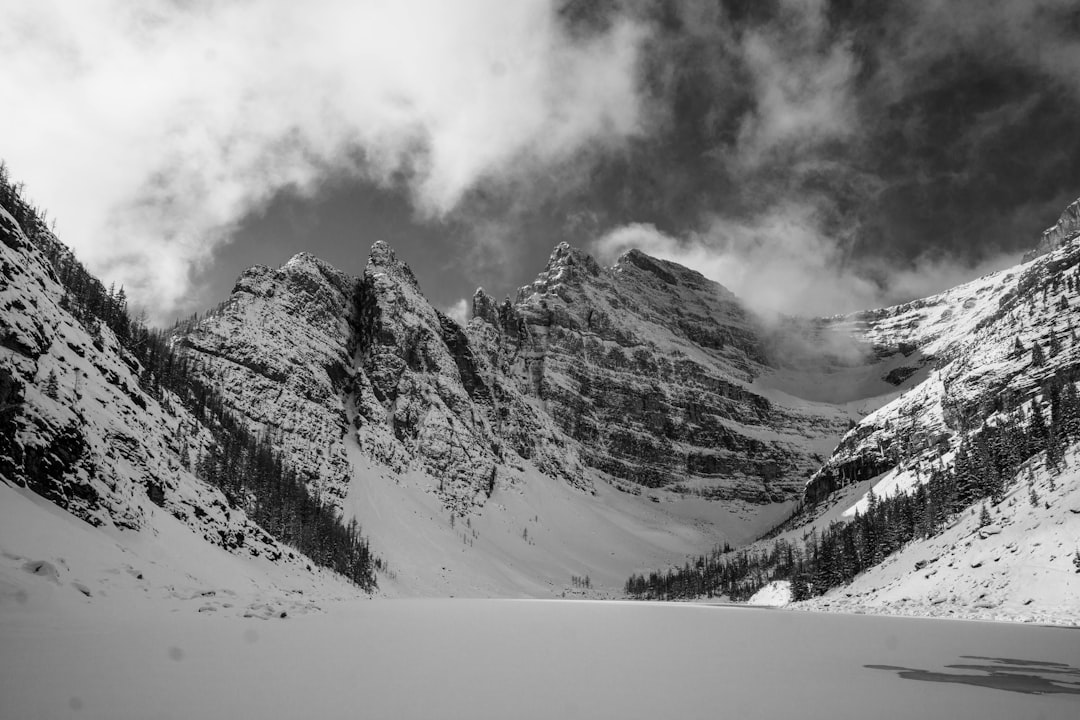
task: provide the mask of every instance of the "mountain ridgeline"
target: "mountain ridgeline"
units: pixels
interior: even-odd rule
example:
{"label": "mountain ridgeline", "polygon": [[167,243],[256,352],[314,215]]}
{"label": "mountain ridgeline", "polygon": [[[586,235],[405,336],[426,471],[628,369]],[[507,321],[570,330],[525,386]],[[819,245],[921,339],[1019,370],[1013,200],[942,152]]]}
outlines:
{"label": "mountain ridgeline", "polygon": [[320,495],[340,503],[350,483],[346,427],[368,457],[399,472],[417,468],[439,480],[439,495],[459,515],[483,506],[504,480],[508,468],[529,462],[546,475],[588,492],[604,481],[636,495],[652,489],[680,495],[767,504],[798,499],[807,476],[818,467],[817,446],[837,439],[849,420],[840,412],[770,399],[753,382],[768,369],[762,331],[729,292],[693,271],[631,251],[610,269],[601,269],[591,257],[564,244],[557,247],[537,280],[501,304],[478,290],[472,321],[462,328],[426,302],[412,273],[384,243],[375,243],[362,278],[350,278],[310,255],[299,254],[277,270],[258,266],[242,274],[230,298],[212,313],[177,330],[176,338],[203,382],[221,389],[226,405],[260,432],[269,432]]}
{"label": "mountain ridgeline", "polygon": [[[502,302],[477,289],[469,322],[461,326],[427,301],[411,269],[382,241],[372,245],[364,273],[355,278],[304,252],[277,268],[256,266],[242,273],[226,301],[165,331],[131,320],[123,289],[103,288],[58,240],[5,174],[0,174],[0,474],[6,482],[30,489],[93,524],[146,529],[161,509],[216,546],[278,562],[329,567],[370,591],[389,560],[417,576],[436,573],[410,543],[434,529],[472,549],[481,527],[521,537],[520,557],[488,539],[493,575],[514,575],[521,561],[573,578],[638,571],[622,589],[633,597],[749,596],[771,580],[788,580],[800,600],[843,585],[906,545],[944,532],[968,507],[1013,498],[1024,473],[1059,468],[1080,429],[1076,387],[1080,354],[1071,316],[1080,305],[1080,251],[1074,203],[1025,264],[905,305],[830,318],[761,320],[723,287],[690,269],[631,250],[606,269],[581,250],[559,243],[536,279]],[[649,538],[650,556],[599,568],[579,564],[584,554],[616,558],[629,538]],[[676,561],[707,536],[717,548],[680,567],[640,575],[642,562]],[[369,518],[406,517],[408,528],[384,522],[370,547],[355,520],[376,499]],[[559,517],[564,537],[542,535],[541,507]],[[857,513],[839,517],[840,504],[861,498]],[[587,517],[611,524],[600,537]],[[732,550],[774,527],[767,540]],[[572,507],[555,512],[556,495]]]}

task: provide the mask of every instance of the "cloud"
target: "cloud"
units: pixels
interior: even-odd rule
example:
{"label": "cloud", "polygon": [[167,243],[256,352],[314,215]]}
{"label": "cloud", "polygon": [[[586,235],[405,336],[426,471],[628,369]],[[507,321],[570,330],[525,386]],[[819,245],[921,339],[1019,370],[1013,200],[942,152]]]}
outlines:
{"label": "cloud", "polygon": [[463,327],[468,324],[471,316],[471,303],[465,298],[461,298],[441,311],[446,315]]}
{"label": "cloud", "polygon": [[706,231],[679,238],[658,231],[654,226],[637,224],[620,227],[601,237],[589,247],[603,263],[611,263],[620,254],[631,248],[689,267],[725,286],[756,312],[767,318],[777,315],[824,316],[891,305],[934,294],[985,273],[1005,268],[1020,261],[1017,255],[996,255],[975,264],[941,255],[919,257],[912,262],[893,267],[880,260],[854,262],[847,256],[843,242],[829,236],[821,227],[822,219],[814,206],[792,203],[782,205],[747,222],[716,218]]}
{"label": "cloud", "polygon": [[59,232],[93,270],[127,286],[130,296],[164,316],[191,290],[192,271],[205,264],[242,218],[260,209],[281,190],[312,196],[326,180],[344,176],[409,187],[420,216],[445,216],[479,182],[520,174],[571,158],[583,145],[614,145],[642,131],[635,70],[644,28],[629,18],[618,18],[602,32],[572,37],[548,0],[489,0],[385,2],[262,0],[81,0],[77,3],[40,0],[7,8],[0,30],[0,93],[6,107],[0,115],[0,154],[37,202],[59,217]]}
{"label": "cloud", "polygon": [[846,137],[853,132],[855,123],[854,79],[859,67],[847,41],[830,37],[825,3],[821,0],[785,0],[779,4],[781,17],[772,25],[746,30],[741,39],[741,55],[753,86],[754,108],[743,117],[738,137],[736,157],[744,164],[758,165],[777,150],[787,153],[808,153],[821,143]]}
{"label": "cloud", "polygon": [[[680,148],[679,166],[662,165],[669,177],[643,185],[657,194],[676,187],[683,196],[701,199],[691,222],[657,213],[649,222],[614,222],[591,247],[607,262],[629,246],[691,267],[729,287],[758,312],[821,315],[885,306],[928,295],[1019,261],[1020,252],[1077,192],[1072,133],[1067,131],[1080,97],[1078,79],[1080,10],[1066,0],[937,0],[911,4],[882,2],[853,5],[817,0],[777,0],[748,6],[725,2],[726,11],[712,18],[713,32],[691,31],[723,46],[724,78],[705,78],[693,92],[674,82],[682,94],[666,100],[689,107],[711,131],[700,143],[698,156]],[[669,41],[663,61],[678,66],[686,35]],[[691,163],[711,184],[684,181],[681,167]],[[677,128],[698,127],[684,116]]]}
{"label": "cloud", "polygon": [[1074,0],[927,0],[912,5],[914,25],[905,36],[899,59],[908,64],[918,61],[931,61],[943,56],[967,53],[995,59],[1000,63],[1026,65],[1052,78],[1076,97],[1080,97],[1080,77],[1075,70],[1080,64],[1080,10]]}

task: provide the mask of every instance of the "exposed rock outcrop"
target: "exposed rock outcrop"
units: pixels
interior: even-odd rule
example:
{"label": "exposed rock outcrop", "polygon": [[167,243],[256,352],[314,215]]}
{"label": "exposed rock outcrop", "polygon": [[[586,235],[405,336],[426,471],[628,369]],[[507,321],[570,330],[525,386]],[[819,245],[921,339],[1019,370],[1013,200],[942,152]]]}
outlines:
{"label": "exposed rock outcrop", "polygon": [[1054,225],[1044,230],[1035,248],[1024,255],[1022,262],[1027,262],[1059,248],[1075,239],[1080,233],[1080,198],[1068,206]]}

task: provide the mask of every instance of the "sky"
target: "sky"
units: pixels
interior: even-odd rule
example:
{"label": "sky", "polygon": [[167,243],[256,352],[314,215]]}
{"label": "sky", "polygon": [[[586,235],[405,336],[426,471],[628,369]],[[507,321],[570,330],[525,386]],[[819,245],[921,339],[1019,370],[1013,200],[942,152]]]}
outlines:
{"label": "sky", "polygon": [[372,242],[385,239],[413,268],[430,300],[461,318],[477,285],[500,297],[534,278],[557,242],[569,241],[611,264],[629,246],[685,264],[726,285],[762,313],[829,314],[905,301],[1015,263],[1080,192],[1080,5],[1070,0],[318,0],[0,0],[0,160],[56,222],[58,234],[105,283],[116,282],[159,323],[223,301],[240,272],[254,264],[277,266],[299,251],[312,252],[347,272],[361,273]]}

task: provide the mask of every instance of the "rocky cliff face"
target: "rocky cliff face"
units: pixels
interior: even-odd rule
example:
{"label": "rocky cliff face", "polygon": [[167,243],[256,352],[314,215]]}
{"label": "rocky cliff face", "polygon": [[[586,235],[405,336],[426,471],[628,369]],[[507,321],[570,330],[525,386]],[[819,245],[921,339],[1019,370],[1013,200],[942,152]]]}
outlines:
{"label": "rocky cliff face", "polygon": [[834,413],[789,407],[768,398],[754,380],[768,369],[763,328],[725,288],[684,267],[629,250],[612,268],[602,268],[586,254],[562,243],[534,282],[520,289],[515,302],[498,305],[480,291],[474,299],[473,335],[495,329],[511,376],[522,392],[538,400],[564,434],[579,444],[584,463],[627,487],[665,488],[717,498],[739,498],[753,502],[770,502],[798,496],[806,473],[814,467],[813,440],[837,435],[843,422]]}
{"label": "rocky cliff face", "polygon": [[1057,223],[1045,230],[1042,234],[1035,248],[1023,257],[1023,262],[1028,262],[1035,258],[1053,251],[1074,240],[1080,233],[1080,198],[1072,203],[1064,210]]}
{"label": "rocky cliff face", "polygon": [[203,381],[220,389],[227,405],[259,433],[268,433],[294,463],[312,489],[329,499],[340,502],[352,474],[340,442],[348,420],[342,392],[351,382],[351,353],[348,345],[354,314],[352,304],[355,292],[353,279],[310,255],[301,253],[277,270],[257,265],[240,276],[228,301],[178,339],[187,356],[196,360]]}
{"label": "rocky cliff face", "polygon": [[507,383],[497,352],[485,352],[495,340],[481,331],[471,338],[453,321],[433,308],[425,299],[409,268],[384,243],[376,243],[358,287],[356,302],[359,321],[354,336],[356,379],[352,399],[357,410],[357,436],[361,447],[377,459],[400,470],[415,464],[435,478],[447,502],[458,511],[484,503],[494,490],[509,454],[530,460],[548,474],[581,483],[575,451],[555,434],[550,422]]}
{"label": "rocky cliff face", "polygon": [[494,341],[481,332],[471,339],[457,324],[433,308],[424,297],[410,269],[382,242],[373,245],[363,277],[351,278],[307,254],[297,255],[278,270],[257,267],[243,273],[227,303],[178,338],[206,382],[222,387],[228,406],[257,430],[268,433],[319,494],[340,505],[347,492],[353,470],[348,461],[346,443],[355,441],[367,456],[395,472],[418,469],[434,478],[445,503],[460,513],[485,502],[500,479],[507,452],[532,461],[551,475],[584,486],[575,450],[556,434],[549,419],[508,384],[496,367],[499,358],[476,349]]}
{"label": "rocky cliff face", "polygon": [[411,271],[383,242],[374,244],[363,277],[348,278],[303,254],[276,271],[256,267],[242,276],[229,302],[180,339],[211,382],[225,387],[228,404],[257,428],[270,433],[324,496],[341,500],[348,486],[347,444],[354,440],[367,457],[399,473],[416,469],[433,477],[444,503],[459,513],[484,504],[512,469],[528,462],[545,474],[588,492],[602,478],[636,494],[647,488],[763,503],[795,498],[819,459],[814,455],[840,435],[847,417],[834,409],[769,399],[770,388],[754,381],[769,366],[761,327],[726,289],[683,267],[630,251],[611,268],[601,268],[590,256],[565,244],[558,246],[535,281],[501,304],[479,290],[474,298],[474,319],[463,329],[428,304]]}

